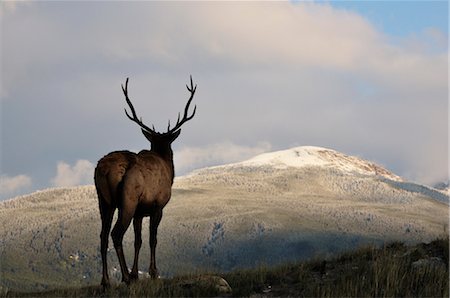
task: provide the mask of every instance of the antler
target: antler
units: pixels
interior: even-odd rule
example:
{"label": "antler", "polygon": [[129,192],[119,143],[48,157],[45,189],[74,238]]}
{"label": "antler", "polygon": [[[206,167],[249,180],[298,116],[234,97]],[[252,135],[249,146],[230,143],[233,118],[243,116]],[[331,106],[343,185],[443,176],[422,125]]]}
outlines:
{"label": "antler", "polygon": [[194,117],[196,110],[196,106],[194,106],[194,109],[191,115],[189,117],[188,114],[189,108],[192,100],[196,91],[197,85],[193,86],[192,74],[190,77],[190,86],[186,85],[187,89],[191,94],[189,100],[188,100],[185,108],[183,117],[180,122],[180,113],[178,113],[178,117],[176,125],[171,129],[170,126],[170,119],[169,121],[167,134],[169,134],[173,133],[177,130],[186,122],[190,120]]}
{"label": "antler", "polygon": [[[196,106],[194,106],[194,109],[191,115],[189,117],[188,114],[190,105],[196,91],[197,85],[193,86],[192,76],[190,76],[190,86],[186,85],[187,89],[191,94],[185,108],[183,117],[180,121],[180,113],[178,113],[178,119],[176,124],[171,130],[170,125],[170,121],[169,119],[168,130],[165,134],[172,134],[177,130],[186,122],[190,120],[194,117],[196,110]],[[129,115],[127,109],[125,109],[126,116],[132,121],[136,123],[143,129],[151,133],[157,134],[154,127],[150,128],[143,123],[141,118],[139,119],[132,103],[128,96],[128,77],[126,80],[125,87],[121,85],[123,93],[124,93],[126,101],[131,111],[132,116]]]}
{"label": "antler", "polygon": [[133,105],[131,102],[131,101],[128,96],[128,82],[129,78],[126,79],[125,87],[122,85],[121,85],[123,93],[124,93],[125,97],[127,103],[130,108],[132,114],[132,118],[128,113],[126,107],[125,109],[125,113],[128,118],[132,121],[136,123],[142,128],[147,131],[152,133],[156,133],[153,126],[153,129],[152,129],[147,126],[142,122],[142,118],[138,119],[138,118]]}

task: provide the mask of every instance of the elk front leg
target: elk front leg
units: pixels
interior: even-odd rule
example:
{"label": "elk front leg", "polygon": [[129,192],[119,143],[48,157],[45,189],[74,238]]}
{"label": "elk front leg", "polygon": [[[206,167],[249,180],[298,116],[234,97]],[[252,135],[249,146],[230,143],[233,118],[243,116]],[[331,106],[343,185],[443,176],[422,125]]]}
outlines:
{"label": "elk front leg", "polygon": [[111,234],[114,244],[115,249],[118,257],[122,275],[122,281],[129,285],[130,278],[123,251],[122,243],[124,235],[129,226],[131,222],[133,212],[128,212],[119,209],[119,214],[118,219],[113,229]]}
{"label": "elk front leg", "polygon": [[138,263],[139,253],[142,243],[142,222],[143,218],[141,217],[135,217],[133,220],[133,224],[135,236],[134,249],[135,247],[135,253],[133,265],[130,277],[133,281],[138,279]]}
{"label": "elk front leg", "polygon": [[149,269],[149,273],[151,278],[154,279],[159,277],[158,271],[156,265],[156,256],[157,234],[157,230],[162,217],[162,210],[163,209],[159,208],[152,213],[150,220],[150,241],[151,257]]}

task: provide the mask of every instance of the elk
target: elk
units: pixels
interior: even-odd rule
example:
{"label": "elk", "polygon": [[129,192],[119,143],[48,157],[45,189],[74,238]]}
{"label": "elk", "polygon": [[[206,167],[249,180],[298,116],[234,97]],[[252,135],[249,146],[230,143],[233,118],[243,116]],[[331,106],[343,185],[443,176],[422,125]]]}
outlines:
{"label": "elk", "polygon": [[[156,132],[153,125],[151,129],[142,122],[142,118],[138,118],[134,107],[128,96],[128,78],[126,79],[125,86],[121,86],[126,101],[131,111],[131,117],[125,107],[125,115],[140,127],[143,134],[151,144],[151,150],[143,150],[138,153],[127,151],[115,151],[108,154],[99,160],[95,170],[94,178],[96,187],[102,224],[100,237],[101,241],[101,252],[103,271],[103,275],[101,283],[104,289],[110,286],[107,265],[107,252],[110,232],[114,213],[118,208],[118,217],[111,234],[120,265],[122,276],[122,281],[128,284],[133,280],[138,280],[138,259],[142,241],[141,234],[143,217],[150,216],[150,230],[149,241],[151,253],[149,272],[151,278],[158,278],[158,272],[155,259],[157,240],[157,230],[163,214],[163,209],[171,198],[171,190],[174,178],[173,152],[170,145],[180,134],[182,125],[194,117],[196,110],[196,105],[189,116],[189,107],[196,91],[197,85],[194,85],[190,76],[190,86],[186,85],[190,94],[181,119],[179,113],[176,125],[172,128],[168,125],[167,132],[162,133]],[[135,237],[134,246],[135,251],[133,266],[130,274],[128,270],[123,251],[122,243],[124,235],[130,224],[132,219]]]}

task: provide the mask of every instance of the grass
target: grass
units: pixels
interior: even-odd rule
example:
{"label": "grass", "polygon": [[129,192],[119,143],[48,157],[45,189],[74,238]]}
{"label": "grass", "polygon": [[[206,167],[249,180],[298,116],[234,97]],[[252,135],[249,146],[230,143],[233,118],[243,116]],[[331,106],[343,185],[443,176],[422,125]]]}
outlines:
{"label": "grass", "polygon": [[[262,293],[269,296],[318,297],[398,297],[402,296],[415,297],[448,297],[449,293],[448,258],[448,238],[436,240],[427,245],[423,244],[412,247],[408,247],[401,243],[393,243],[380,249],[372,247],[365,247],[329,260],[319,259],[292,265],[287,265],[275,268],[261,268],[254,270],[236,272],[225,276],[233,289],[233,296],[247,296],[257,293]],[[442,259],[442,266],[413,266],[414,261],[435,257]]]}
{"label": "grass", "polygon": [[392,243],[381,248],[369,247],[362,247],[357,250],[345,253],[333,258],[316,259],[305,262],[274,267],[270,268],[262,266],[256,269],[235,271],[221,275],[232,287],[232,293],[221,293],[216,285],[217,278],[204,278],[212,275],[181,276],[172,279],[150,280],[142,280],[128,287],[124,285],[118,285],[103,293],[99,286],[95,286],[30,293],[7,292],[1,295],[9,297],[193,297],[229,296],[244,297],[255,295],[273,297],[286,296],[295,297],[449,297],[449,292],[449,238],[442,238],[427,244],[419,244],[411,247],[399,242]]}
{"label": "grass", "polygon": [[161,279],[155,280],[147,279],[141,280],[128,286],[124,284],[115,285],[103,292],[102,286],[91,286],[75,288],[56,289],[49,291],[20,293],[22,292],[13,292],[3,293],[2,297],[203,297],[216,296],[221,293],[215,286],[214,280],[219,277],[212,275],[204,275],[200,276],[183,276],[170,279]]}

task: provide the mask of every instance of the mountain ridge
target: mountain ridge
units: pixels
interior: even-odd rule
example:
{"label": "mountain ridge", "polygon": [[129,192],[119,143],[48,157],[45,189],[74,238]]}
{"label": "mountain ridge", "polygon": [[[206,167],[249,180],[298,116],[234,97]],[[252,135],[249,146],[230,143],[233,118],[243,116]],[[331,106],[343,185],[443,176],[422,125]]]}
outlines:
{"label": "mountain ridge", "polygon": [[378,164],[365,160],[361,158],[344,154],[335,150],[316,146],[301,146],[288,149],[265,153],[260,154],[247,160],[235,163],[228,164],[205,168],[237,167],[241,166],[260,167],[269,166],[282,169],[289,167],[301,168],[302,167],[332,167],[347,172],[353,172],[365,175],[378,175],[396,181],[404,181],[401,177],[396,175]]}
{"label": "mountain ridge", "polygon": [[345,175],[367,176],[383,180],[411,192],[423,192],[434,199],[444,202],[449,202],[449,195],[448,188],[437,188],[408,181],[383,167],[373,162],[354,156],[346,155],[335,150],[316,146],[300,146],[288,149],[259,154],[249,159],[239,162],[202,168],[193,171],[183,176],[176,177],[174,181],[182,181],[200,175],[214,171],[229,170],[236,170],[242,168],[247,168],[264,171],[268,169],[309,168],[319,168],[323,170],[334,170],[340,172]]}

